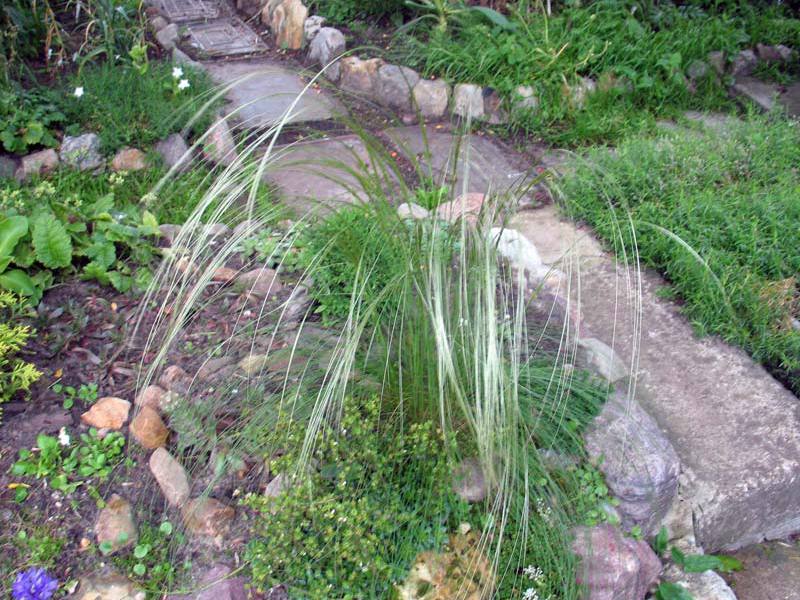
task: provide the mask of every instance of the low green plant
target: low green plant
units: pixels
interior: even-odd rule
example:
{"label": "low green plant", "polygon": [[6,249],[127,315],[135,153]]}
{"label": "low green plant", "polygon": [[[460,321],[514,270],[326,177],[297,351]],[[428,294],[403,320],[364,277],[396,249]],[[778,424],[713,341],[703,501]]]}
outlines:
{"label": "low green plant", "polygon": [[386,435],[388,424],[380,421],[380,402],[376,397],[365,401],[347,400],[339,427],[323,426],[317,435],[312,455],[316,468],[306,476],[297,472],[297,461],[305,436],[303,424],[295,422],[288,424],[287,453],[271,463],[270,468],[284,477],[290,489],[277,498],[252,495],[244,503],[258,513],[253,530],[254,538],[247,547],[255,584],[262,590],[280,584],[288,585],[293,596],[354,598],[387,596],[393,585],[401,581],[418,552],[441,546],[466,510],[449,487],[446,442],[431,423],[413,425],[402,435]]}
{"label": "low green plant", "polygon": [[241,244],[241,254],[243,259],[248,260],[254,259],[260,264],[265,264],[272,268],[280,267],[287,271],[298,271],[304,266],[302,257],[305,226],[301,224],[295,224],[289,233],[280,230],[268,228],[261,229],[251,236],[243,240]]}
{"label": "low green plant", "polygon": [[[22,302],[19,297],[9,292],[0,291],[0,314],[3,318],[0,322],[0,404],[8,401],[18,393],[25,393],[40,378],[41,374],[34,365],[25,361],[17,356],[33,333],[29,326],[17,323],[17,316],[22,307]],[[2,410],[0,406],[0,419],[2,416]]]}
{"label": "low green plant", "polygon": [[55,134],[57,127],[63,124],[66,118],[62,111],[58,108],[56,100],[51,93],[41,90],[26,91],[9,87],[0,87],[0,140],[6,152],[14,154],[22,154],[35,147],[52,147],[58,144]]}
{"label": "low green plant", "polygon": [[163,521],[157,527],[149,523],[144,523],[139,529],[137,542],[134,546],[116,554],[111,559],[118,569],[140,585],[145,591],[148,598],[157,598],[162,596],[165,591],[174,589],[179,574],[181,570],[179,565],[174,564],[172,553],[175,547],[185,543],[185,536],[174,528],[170,521]]}
{"label": "low green plant", "polygon": [[[32,450],[20,449],[18,460],[12,465],[11,472],[13,476],[40,479],[47,479],[49,485],[52,489],[71,494],[81,485],[88,484],[94,479],[101,480],[107,479],[111,472],[122,460],[122,455],[125,439],[120,432],[111,432],[101,438],[96,428],[91,428],[88,433],[81,433],[78,443],[74,443],[66,432],[57,437],[41,434],[37,436],[36,447]],[[17,501],[23,500],[27,495],[25,487],[18,487]]]}
{"label": "low green plant", "polygon": [[66,410],[71,409],[74,405],[76,399],[81,401],[84,405],[93,403],[98,398],[98,389],[97,384],[93,383],[89,384],[81,384],[78,389],[72,386],[67,386],[57,383],[52,386],[52,389],[55,393],[63,395],[62,407]]}

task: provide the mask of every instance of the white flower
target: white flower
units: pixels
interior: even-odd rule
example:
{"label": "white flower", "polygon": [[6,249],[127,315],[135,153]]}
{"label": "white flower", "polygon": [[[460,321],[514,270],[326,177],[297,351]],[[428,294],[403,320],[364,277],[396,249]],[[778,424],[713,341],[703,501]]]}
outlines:
{"label": "white flower", "polygon": [[71,439],[69,435],[66,431],[66,427],[62,427],[59,431],[58,438],[60,445],[65,446],[69,446]]}
{"label": "white flower", "polygon": [[539,596],[537,591],[533,588],[529,588],[523,593],[522,598],[524,600],[539,600]]}
{"label": "white flower", "polygon": [[183,75],[183,69],[177,66],[173,68],[172,73],[172,77],[175,79],[180,79]]}
{"label": "white flower", "polygon": [[74,92],[74,96],[77,98],[81,98],[84,94],[84,88],[81,86],[75,88]]}
{"label": "white flower", "polygon": [[190,87],[190,83],[189,83],[188,79],[181,79],[178,85],[178,90],[183,90]]}

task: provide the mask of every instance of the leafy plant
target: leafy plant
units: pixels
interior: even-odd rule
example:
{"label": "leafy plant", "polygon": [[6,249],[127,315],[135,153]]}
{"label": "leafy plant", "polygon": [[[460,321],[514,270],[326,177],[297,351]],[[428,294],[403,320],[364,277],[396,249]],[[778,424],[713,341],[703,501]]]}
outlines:
{"label": "leafy plant", "polygon": [[[31,385],[42,375],[33,365],[15,356],[25,345],[32,332],[29,326],[14,323],[16,312],[22,307],[20,298],[9,292],[0,291],[0,312],[4,316],[0,326],[0,404],[9,400],[19,392],[27,392]],[[0,407],[0,418],[3,411]],[[2,232],[2,225],[0,225],[0,232]]]}
{"label": "leafy plant", "polygon": [[182,533],[175,531],[171,521],[164,521],[157,527],[147,522],[140,527],[136,545],[131,549],[116,554],[111,558],[116,566],[143,587],[147,594],[147,598],[158,598],[167,590],[172,589],[175,584],[180,570],[179,566],[174,564],[173,549],[185,543],[185,537]]}
{"label": "leafy plant", "polygon": [[48,92],[39,90],[31,91],[23,91],[0,86],[0,141],[7,152],[15,154],[23,154],[31,148],[42,146],[49,147],[56,146],[58,142],[54,134],[56,127],[64,122],[66,118],[57,106],[54,98]]}
{"label": "leafy plant", "polygon": [[64,398],[62,405],[65,410],[68,410],[74,406],[76,398],[80,400],[85,404],[90,404],[96,400],[98,396],[98,389],[97,384],[93,383],[89,384],[81,384],[77,390],[72,386],[65,386],[59,383],[52,386],[53,391],[58,394],[62,394]]}

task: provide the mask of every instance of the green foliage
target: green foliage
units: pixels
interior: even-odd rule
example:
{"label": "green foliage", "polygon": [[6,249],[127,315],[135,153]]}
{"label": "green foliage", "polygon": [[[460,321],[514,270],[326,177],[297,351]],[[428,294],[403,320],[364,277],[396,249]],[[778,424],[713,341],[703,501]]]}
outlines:
{"label": "green foliage", "polygon": [[54,147],[58,143],[54,133],[57,126],[64,122],[65,116],[59,109],[52,94],[45,90],[25,91],[9,87],[7,88],[0,86],[0,142],[7,153],[22,154],[38,146]]}
{"label": "green foliage", "polygon": [[[112,152],[124,146],[147,147],[173,133],[181,131],[209,99],[212,83],[205,72],[181,65],[182,73],[179,78],[173,76],[174,64],[167,62],[152,63],[144,74],[140,69],[109,63],[88,66],[72,78],[62,89],[61,107],[69,123],[74,124],[76,129],[87,129],[97,132],[101,139],[101,146],[105,152]],[[204,132],[210,124],[211,107],[193,126],[194,132]],[[182,91],[177,85],[180,79],[186,79],[190,86]],[[74,92],[77,87],[83,88],[83,95],[77,98]]]}
{"label": "green foliage", "polygon": [[671,547],[671,556],[674,563],[679,566],[687,573],[698,573],[710,570],[717,570],[723,572],[740,571],[743,567],[742,563],[733,557],[724,555],[686,554],[676,547]]}
{"label": "green foliage", "polygon": [[13,540],[17,553],[25,557],[27,564],[48,568],[56,565],[66,544],[66,540],[52,535],[50,531],[31,527],[30,530],[20,529]]}
{"label": "green foliage", "polygon": [[[113,174],[106,178],[78,172],[57,173],[52,180],[22,185],[12,182],[0,186],[0,231],[4,234],[0,249],[0,286],[30,298],[35,305],[60,271],[74,268],[84,279],[93,279],[124,292],[135,284],[141,288],[149,282],[150,274],[148,267],[155,257],[151,242],[159,233],[155,216],[141,207],[125,188],[126,175]],[[19,268],[6,271],[12,265]]]}
{"label": "green foliage", "polygon": [[296,271],[303,267],[302,254],[305,226],[301,225],[295,225],[292,231],[288,233],[277,229],[265,228],[261,229],[252,236],[242,241],[241,255],[244,260],[255,258],[258,264],[264,264],[272,268],[280,267],[287,271]]}
{"label": "green foliage", "polygon": [[65,410],[68,410],[74,406],[76,398],[86,405],[93,403],[98,397],[98,389],[97,384],[93,383],[89,384],[81,384],[77,390],[72,386],[65,386],[59,383],[52,386],[53,391],[58,394],[62,394],[64,398],[62,405]]}
{"label": "green foliage", "polygon": [[142,587],[146,593],[148,598],[161,598],[166,590],[174,589],[180,569],[174,562],[173,549],[182,545],[186,542],[184,534],[175,531],[171,522],[164,521],[157,527],[149,523],[145,523],[140,527],[137,543],[133,548],[129,548],[114,555],[111,559],[116,567]]}
{"label": "green foliage", "polygon": [[405,0],[317,0],[311,3],[311,6],[316,8],[316,12],[324,16],[332,23],[348,23],[355,19],[391,17],[394,21],[401,18],[405,5]]}
{"label": "green foliage", "polygon": [[[0,404],[6,402],[19,392],[27,392],[31,385],[42,375],[34,366],[15,356],[22,349],[33,332],[29,326],[14,323],[16,312],[21,309],[21,300],[12,293],[0,291],[0,313],[2,317],[0,324]],[[0,418],[3,410],[0,409]]]}
{"label": "green foliage", "polygon": [[694,597],[684,588],[681,585],[669,582],[661,582],[656,591],[655,596],[656,600],[693,600]]}
{"label": "green foliage", "polygon": [[700,333],[714,333],[746,349],[798,393],[800,389],[800,333],[794,329],[792,320],[800,317],[797,276],[800,271],[800,257],[796,243],[800,209],[796,194],[800,180],[796,167],[800,162],[800,131],[795,123],[776,118],[751,118],[742,124],[728,123],[720,134],[713,131],[676,133],[665,139],[632,138],[620,144],[613,156],[604,150],[590,151],[587,162],[578,164],[574,175],[563,181],[564,198],[576,217],[589,221],[618,252],[635,248],[630,230],[619,226],[631,217],[636,231],[636,248],[645,263],[663,271],[684,301],[683,309]]}
{"label": "green foliage", "polygon": [[250,496],[244,502],[258,512],[248,552],[255,584],[262,589],[282,583],[289,586],[292,597],[386,598],[393,585],[404,578],[411,563],[419,551],[435,548],[446,542],[448,531],[466,509],[450,491],[445,442],[430,423],[413,425],[402,434],[387,435],[389,423],[379,423],[380,403],[375,398],[360,404],[350,398],[345,402],[344,413],[339,427],[327,425],[317,434],[312,456],[315,467],[307,476],[295,476],[298,453],[304,438],[303,426],[296,422],[288,424],[289,432],[284,447],[289,451],[274,463],[274,468],[291,482],[291,487],[279,497]]}
{"label": "green foliage", "polygon": [[[69,494],[75,491],[79,486],[90,483],[93,479],[106,480],[111,472],[121,462],[125,438],[120,432],[112,432],[100,437],[96,429],[91,428],[88,433],[84,433],[79,436],[79,443],[75,444],[71,439],[62,436],[56,437],[40,433],[37,437],[36,450],[20,449],[18,459],[12,467],[11,472],[13,476],[39,479],[46,478],[51,488]],[[18,495],[17,500],[24,500],[24,495]]]}

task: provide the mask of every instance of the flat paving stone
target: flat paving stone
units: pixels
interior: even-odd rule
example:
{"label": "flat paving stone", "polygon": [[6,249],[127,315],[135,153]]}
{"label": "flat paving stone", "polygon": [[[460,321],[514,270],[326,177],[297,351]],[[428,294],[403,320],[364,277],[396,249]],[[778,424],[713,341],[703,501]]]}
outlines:
{"label": "flat paving stone", "polygon": [[643,269],[641,282],[603,250],[589,231],[560,218],[553,206],[518,213],[509,224],[532,241],[546,263],[553,264],[572,276],[574,302],[580,293],[581,335],[595,337],[612,347],[638,376],[636,398],[668,436],[680,458],[682,466],[679,494],[692,510],[690,524],[698,543],[708,552],[736,549],[768,539],[780,539],[800,529],[800,401],[741,350],[726,344],[716,337],[697,338],[677,305],[658,296],[666,284],[657,273]]}
{"label": "flat paving stone", "polygon": [[265,175],[266,181],[277,186],[282,192],[287,205],[300,217],[310,213],[325,213],[344,205],[368,200],[357,180],[348,170],[364,171],[369,169],[367,151],[361,139],[354,134],[325,140],[302,142],[274,149],[276,159],[269,166]]}
{"label": "flat paving stone", "polygon": [[346,110],[340,103],[320,90],[311,88],[305,90],[306,82],[295,72],[273,63],[262,61],[242,61],[238,62],[207,62],[202,64],[217,84],[232,86],[226,95],[229,104],[228,113],[235,113],[245,126],[256,128],[265,128],[277,123],[290,108],[297,97],[301,95],[300,99],[291,111],[290,123],[327,120],[345,114]]}
{"label": "flat paving stone", "polygon": [[405,156],[417,162],[437,181],[443,181],[451,185],[456,193],[469,192],[486,193],[490,191],[501,194],[518,190],[523,197],[523,204],[531,199],[528,188],[532,178],[530,171],[524,163],[511,157],[511,153],[488,138],[476,135],[460,137],[447,132],[441,132],[429,127],[424,133],[420,126],[411,126],[390,129],[385,132]]}
{"label": "flat paving stone", "polygon": [[220,16],[221,8],[219,1],[211,0],[152,0],[151,4],[160,10],[170,21],[178,23],[216,19]]}
{"label": "flat paving stone", "polygon": [[725,577],[739,600],[800,600],[800,549],[796,543],[784,542],[774,542],[752,546],[739,551],[734,556],[744,564],[743,570],[726,575]]}
{"label": "flat paving stone", "polygon": [[747,76],[738,78],[730,89],[734,94],[748,98],[763,110],[767,112],[771,111],[777,103],[791,116],[800,116],[800,81],[785,88],[776,84],[763,81],[756,78]]}
{"label": "flat paving stone", "polygon": [[256,54],[266,51],[267,47],[259,35],[245,23],[236,17],[231,17],[209,22],[189,25],[187,29],[190,45],[203,55],[209,57],[217,57]]}

